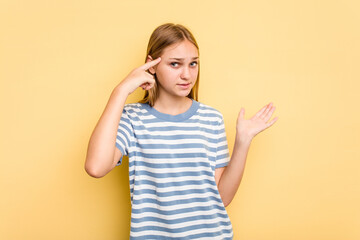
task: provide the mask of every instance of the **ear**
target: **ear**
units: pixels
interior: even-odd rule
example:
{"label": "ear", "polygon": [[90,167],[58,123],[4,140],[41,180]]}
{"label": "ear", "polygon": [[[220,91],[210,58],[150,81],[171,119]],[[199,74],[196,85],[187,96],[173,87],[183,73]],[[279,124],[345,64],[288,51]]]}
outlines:
{"label": "ear", "polygon": [[[148,69],[151,74],[155,74],[156,70],[154,67],[152,67]],[[146,61],[147,62],[153,61],[153,59],[149,54]]]}

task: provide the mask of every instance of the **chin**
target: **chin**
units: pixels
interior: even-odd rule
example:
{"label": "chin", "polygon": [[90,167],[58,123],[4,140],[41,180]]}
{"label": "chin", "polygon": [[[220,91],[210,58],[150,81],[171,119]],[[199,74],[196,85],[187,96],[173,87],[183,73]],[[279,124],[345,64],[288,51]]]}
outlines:
{"label": "chin", "polygon": [[179,95],[182,95],[180,96],[186,97],[190,94],[191,90],[185,92],[185,91]]}

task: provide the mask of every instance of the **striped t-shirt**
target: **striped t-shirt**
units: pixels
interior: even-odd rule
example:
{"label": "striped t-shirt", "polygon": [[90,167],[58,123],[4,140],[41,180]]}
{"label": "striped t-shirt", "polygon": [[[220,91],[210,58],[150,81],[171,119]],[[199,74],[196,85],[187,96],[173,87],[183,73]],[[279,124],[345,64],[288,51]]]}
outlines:
{"label": "striped t-shirt", "polygon": [[[232,226],[220,196],[214,177],[216,168],[227,166],[229,159],[229,153],[222,114],[213,108],[193,100],[192,105],[186,112],[178,115],[163,114],[147,104],[139,103],[127,104],[124,108],[118,129],[116,143],[122,154],[129,156],[129,174],[131,205],[131,222],[130,239],[213,239],[220,240],[233,238]],[[121,164],[121,158],[116,166]]]}

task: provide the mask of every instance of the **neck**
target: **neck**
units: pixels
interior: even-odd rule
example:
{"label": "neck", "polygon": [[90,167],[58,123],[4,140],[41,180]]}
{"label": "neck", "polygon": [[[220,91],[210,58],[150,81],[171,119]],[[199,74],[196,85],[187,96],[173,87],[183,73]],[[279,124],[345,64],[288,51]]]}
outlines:
{"label": "neck", "polygon": [[180,97],[166,98],[159,96],[159,97],[154,104],[154,108],[158,111],[162,113],[173,115],[177,115],[185,112],[190,108],[192,104],[192,100],[190,98],[186,97]]}

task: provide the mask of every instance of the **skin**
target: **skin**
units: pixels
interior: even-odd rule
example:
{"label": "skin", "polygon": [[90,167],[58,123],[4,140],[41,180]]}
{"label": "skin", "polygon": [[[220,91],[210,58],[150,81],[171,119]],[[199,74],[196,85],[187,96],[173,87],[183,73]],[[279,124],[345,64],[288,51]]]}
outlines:
{"label": "skin", "polygon": [[[162,61],[155,66],[149,69],[150,72],[156,74],[158,80],[159,96],[153,107],[161,112],[174,115],[184,112],[191,106],[192,101],[187,97],[194,85],[196,81],[198,73],[198,49],[190,42],[186,40],[179,43],[171,45],[164,49],[163,53],[161,56]],[[152,60],[151,56],[148,56],[148,63]]]}
{"label": "skin", "polygon": [[[171,45],[164,49],[163,54],[157,59],[153,59],[149,55],[146,63],[130,72],[114,89],[104,110],[90,138],[85,165],[86,172],[91,176],[98,178],[103,177],[115,167],[121,156],[120,150],[115,145],[117,129],[127,97],[139,87],[148,90],[154,86],[155,80],[152,74],[156,74],[158,79],[159,97],[154,104],[154,108],[163,113],[175,115],[185,112],[191,105],[192,101],[187,97],[195,83],[198,73],[198,49],[190,42],[186,40],[179,43]],[[249,119],[244,119],[245,109],[241,108],[238,116],[236,128],[236,136],[232,155],[228,166],[215,169],[215,179],[220,195],[225,206],[228,206],[234,197],[241,181],[245,166],[247,154],[251,143],[254,137],[259,133],[270,127],[277,121],[278,117],[269,121],[275,109],[271,102],[259,110],[254,116]]]}
{"label": "skin", "polygon": [[271,126],[277,121],[278,117],[275,118],[269,121],[275,109],[271,102],[257,112],[254,116],[249,119],[244,119],[245,109],[241,108],[238,116],[236,130],[236,136],[232,155],[231,156],[230,162],[227,167],[215,169],[215,179],[223,202],[225,206],[228,206],[233,199],[240,184],[245,167],[246,159],[251,142],[256,135]]}

